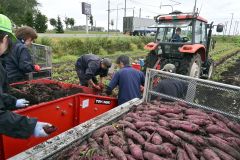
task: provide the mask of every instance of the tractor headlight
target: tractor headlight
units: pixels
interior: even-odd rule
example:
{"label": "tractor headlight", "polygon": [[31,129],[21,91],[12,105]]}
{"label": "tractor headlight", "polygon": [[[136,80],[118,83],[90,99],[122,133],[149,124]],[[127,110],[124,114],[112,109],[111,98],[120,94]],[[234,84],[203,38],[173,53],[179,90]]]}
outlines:
{"label": "tractor headlight", "polygon": [[159,47],[158,54],[159,55],[163,54],[161,47],[160,49]]}

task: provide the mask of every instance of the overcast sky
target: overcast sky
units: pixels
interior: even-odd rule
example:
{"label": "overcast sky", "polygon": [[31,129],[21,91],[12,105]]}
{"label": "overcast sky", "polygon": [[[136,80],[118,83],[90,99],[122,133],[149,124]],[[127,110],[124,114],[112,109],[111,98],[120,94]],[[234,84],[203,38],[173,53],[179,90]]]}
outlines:
{"label": "overcast sky", "polygon": [[[82,13],[81,8],[81,2],[86,2],[91,4],[92,10],[92,14],[94,19],[94,23],[96,22],[97,26],[103,27],[107,30],[107,21],[108,13],[107,15],[108,0],[88,0],[84,1],[78,0],[37,0],[42,5],[38,8],[49,18],[55,18],[59,15],[63,19],[65,16],[74,18],[76,21],[76,25],[84,25],[86,22],[85,17]],[[158,14],[163,13],[167,13],[171,12],[171,7],[163,7],[159,8],[160,4],[165,5],[173,5],[173,9],[182,11],[187,12],[192,12],[194,4],[194,0],[127,0],[127,16],[133,16],[133,7],[134,9],[134,14],[137,18],[139,15],[139,10],[141,7],[141,17],[148,17],[152,18]],[[240,21],[240,0],[229,0],[225,1],[217,0],[197,0],[197,8],[201,9],[200,15],[207,19],[209,21],[213,21],[217,23],[226,23],[228,20],[228,26],[230,26],[231,17],[231,13],[234,13],[234,17],[232,25],[232,31],[235,25],[235,21]],[[122,30],[122,19],[124,12],[123,8],[124,8],[124,0],[110,0],[110,8],[113,9],[119,8],[122,9],[118,11],[118,29]],[[111,11],[110,18],[114,20],[114,24],[113,28],[115,29],[116,27],[117,11]],[[180,4],[175,3],[176,1]],[[240,28],[240,22],[239,25]]]}

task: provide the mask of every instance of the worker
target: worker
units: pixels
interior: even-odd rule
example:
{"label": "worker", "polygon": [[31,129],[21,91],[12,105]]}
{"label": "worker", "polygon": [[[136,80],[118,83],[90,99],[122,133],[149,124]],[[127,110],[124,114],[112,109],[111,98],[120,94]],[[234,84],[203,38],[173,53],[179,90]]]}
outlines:
{"label": "worker", "polygon": [[181,32],[181,28],[177,27],[179,28],[176,28],[176,32],[173,37],[172,40],[174,42],[182,42],[182,38],[180,36]]}
{"label": "worker", "polygon": [[2,59],[4,55],[5,54],[9,53],[8,51],[12,49],[12,45],[13,41],[16,41],[16,38],[12,32],[12,25],[10,19],[4,15],[0,14],[0,134],[4,134],[12,137],[19,138],[27,138],[33,135],[36,137],[45,137],[49,135],[45,132],[44,127],[51,126],[51,124],[37,121],[37,119],[19,115],[9,111],[9,109],[16,108],[22,108],[27,106],[28,102],[25,100],[18,101],[16,98],[5,93],[4,94],[5,85],[7,85],[6,80],[7,82],[7,75],[5,70],[2,64]]}
{"label": "worker", "polygon": [[[178,98],[185,99],[186,93],[187,93],[188,85],[187,83],[180,80],[173,79],[169,78],[161,80],[160,81],[154,89],[155,92],[157,92],[173,97]],[[170,64],[170,63],[164,66],[162,70],[168,72],[172,73],[176,73],[176,68],[174,64]],[[173,101],[171,100],[166,98],[156,97],[158,96],[153,96],[152,99],[156,99],[157,98],[162,100],[163,101]]]}
{"label": "worker", "polygon": [[13,48],[10,52],[12,53],[6,55],[5,60],[4,60],[8,78],[8,82],[11,83],[28,80],[28,78],[27,73],[34,72],[34,71],[39,72],[40,70],[40,66],[38,65],[34,65],[31,57],[29,48],[32,44],[35,39],[37,39],[37,35],[36,31],[32,28],[27,26],[25,26],[18,29],[17,29],[15,33],[17,38],[17,42],[13,44]]}
{"label": "worker", "polygon": [[[94,88],[98,90],[101,90],[103,86],[103,77],[105,77],[108,75],[108,71],[112,64],[111,60],[107,58],[105,58],[101,59],[99,56],[92,54],[85,54],[78,59],[75,65],[75,67],[77,74],[79,78],[80,84],[83,86],[89,86],[89,84]],[[101,76],[100,77],[99,84],[96,78],[97,75]]]}
{"label": "worker", "polygon": [[135,69],[130,66],[130,61],[128,56],[122,55],[117,58],[116,63],[120,69],[120,70],[115,73],[111,81],[108,85],[106,89],[106,93],[109,95],[111,94],[113,89],[117,86],[119,87],[118,98],[118,105],[120,105],[134,98],[141,98],[141,90],[143,85],[144,87],[144,82],[145,80],[144,75],[142,72]]}

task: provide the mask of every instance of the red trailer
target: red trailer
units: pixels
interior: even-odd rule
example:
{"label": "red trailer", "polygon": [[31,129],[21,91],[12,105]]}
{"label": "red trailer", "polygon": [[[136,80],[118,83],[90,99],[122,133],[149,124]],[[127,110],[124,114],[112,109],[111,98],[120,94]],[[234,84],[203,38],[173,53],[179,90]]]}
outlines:
{"label": "red trailer", "polygon": [[32,137],[26,140],[13,138],[7,136],[1,135],[0,138],[0,159],[6,159],[15,155],[23,151],[47,140],[79,124],[95,117],[117,106],[117,99],[115,98],[96,95],[96,93],[93,89],[77,85],[60,82],[46,79],[40,79],[36,80],[29,81],[12,84],[15,85],[27,83],[44,83],[48,84],[51,83],[58,84],[64,88],[77,87],[83,89],[83,93],[80,93],[73,95],[61,98],[48,102],[46,102],[31,106],[27,108],[14,111],[16,113],[27,116],[32,117],[36,117],[39,121],[48,122],[52,124],[59,129],[49,137],[45,138],[36,138]]}

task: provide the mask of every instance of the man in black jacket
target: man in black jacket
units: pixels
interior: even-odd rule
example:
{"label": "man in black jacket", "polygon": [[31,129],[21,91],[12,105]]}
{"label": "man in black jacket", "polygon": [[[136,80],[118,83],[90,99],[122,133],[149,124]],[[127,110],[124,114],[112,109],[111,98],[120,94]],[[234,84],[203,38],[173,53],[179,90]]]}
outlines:
{"label": "man in black jacket", "polygon": [[40,71],[40,66],[38,65],[34,65],[28,47],[30,47],[33,41],[37,38],[37,34],[35,30],[33,28],[25,26],[20,28],[16,30],[16,36],[18,40],[17,42],[13,44],[13,48],[10,52],[12,53],[6,55],[4,59],[8,78],[8,82],[11,83],[27,80],[27,75],[25,74],[36,71]]}
{"label": "man in black jacket", "polygon": [[[157,92],[173,97],[178,98],[185,99],[186,93],[187,93],[188,85],[187,83],[180,80],[173,79],[167,78],[166,79],[160,80],[160,81],[154,89],[155,92]],[[167,72],[174,73],[176,72],[176,68],[175,65],[171,64],[166,64],[162,70]],[[163,101],[173,101],[171,100],[166,98],[158,97],[159,98]],[[152,99],[158,98],[156,96],[152,96]]]}
{"label": "man in black jacket", "polygon": [[10,19],[4,15],[0,14],[0,134],[4,134],[12,137],[19,138],[27,138],[33,135],[36,137],[45,137],[49,135],[45,132],[44,127],[49,126],[51,126],[51,124],[42,122],[38,122],[37,119],[19,115],[9,111],[9,109],[25,107],[27,106],[27,104],[26,100],[20,101],[19,101],[14,97],[5,93],[4,93],[7,87],[7,77],[6,72],[2,64],[2,56],[7,53],[9,53],[8,50],[11,50],[11,45],[12,41],[16,39],[12,32],[12,25]]}
{"label": "man in black jacket", "polygon": [[[108,73],[108,69],[110,68],[112,64],[110,59],[106,58],[101,59],[99,56],[92,54],[85,54],[78,59],[75,65],[76,71],[78,75],[80,82],[81,85],[86,86],[91,85],[96,89],[100,90],[103,82],[103,77],[106,77]],[[100,77],[100,81],[98,86],[98,82],[95,76],[96,76],[99,75]]]}

